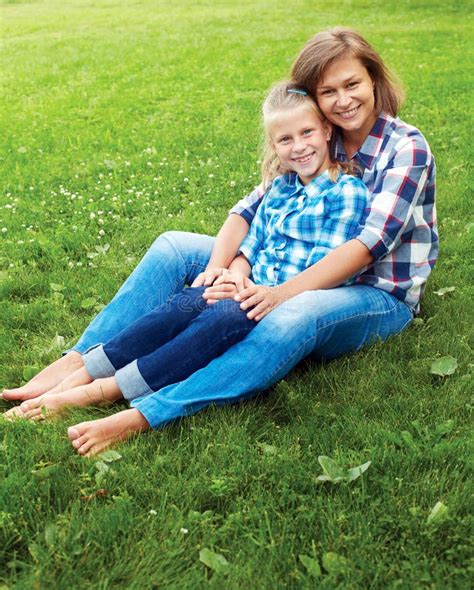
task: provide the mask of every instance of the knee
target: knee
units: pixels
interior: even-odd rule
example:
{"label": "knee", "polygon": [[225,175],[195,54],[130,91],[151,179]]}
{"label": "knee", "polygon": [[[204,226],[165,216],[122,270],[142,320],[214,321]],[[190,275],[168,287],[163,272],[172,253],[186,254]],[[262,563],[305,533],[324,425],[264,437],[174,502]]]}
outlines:
{"label": "knee", "polygon": [[186,247],[186,245],[189,241],[189,237],[191,234],[187,232],[175,231],[167,231],[156,238],[150,248],[150,251],[160,254],[167,255],[175,255],[181,253]]}
{"label": "knee", "polygon": [[285,337],[290,338],[296,334],[303,336],[306,334],[309,337],[313,335],[317,325],[319,316],[318,309],[318,297],[316,291],[310,292],[308,291],[288,300],[279,306],[259,322],[265,330],[265,333],[276,338],[280,338]]}

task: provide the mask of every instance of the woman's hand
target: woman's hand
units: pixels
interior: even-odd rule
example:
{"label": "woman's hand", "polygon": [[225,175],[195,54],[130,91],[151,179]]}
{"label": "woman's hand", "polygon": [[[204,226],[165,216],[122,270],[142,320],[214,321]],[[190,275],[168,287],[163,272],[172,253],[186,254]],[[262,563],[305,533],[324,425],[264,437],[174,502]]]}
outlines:
{"label": "woman's hand", "polygon": [[216,279],[221,276],[226,269],[222,267],[211,267],[213,268],[208,268],[204,271],[199,274],[196,278],[191,285],[191,287],[209,286],[213,284]]}
{"label": "woman's hand", "polygon": [[234,271],[223,269],[222,275],[218,277],[211,286],[207,288],[202,297],[210,304],[216,303],[218,300],[227,299],[232,299],[241,291],[245,288],[245,280],[248,279],[246,275],[239,271]]}
{"label": "woman's hand", "polygon": [[247,315],[248,319],[259,321],[288,298],[285,296],[281,286],[270,287],[261,285],[255,285],[248,277],[246,280],[246,288],[238,293],[234,298],[235,301],[241,302],[240,308],[244,310],[251,308]]}

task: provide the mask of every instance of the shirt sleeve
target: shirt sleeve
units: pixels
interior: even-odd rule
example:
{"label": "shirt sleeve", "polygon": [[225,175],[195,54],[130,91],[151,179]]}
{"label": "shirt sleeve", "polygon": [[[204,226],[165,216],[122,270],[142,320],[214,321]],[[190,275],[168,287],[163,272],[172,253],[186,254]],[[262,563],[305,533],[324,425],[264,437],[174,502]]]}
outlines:
{"label": "shirt sleeve", "polygon": [[250,226],[255,215],[262,200],[264,193],[258,185],[253,191],[241,199],[229,212],[229,214],[237,214],[244,218]]}
{"label": "shirt sleeve", "polygon": [[313,252],[313,263],[321,259],[332,250],[360,234],[370,197],[370,193],[362,181],[352,176],[346,176],[338,185],[339,190],[328,196],[325,206],[325,218],[317,244]]}
{"label": "shirt sleeve", "polygon": [[387,166],[373,188],[370,209],[364,226],[360,234],[356,236],[369,250],[376,261],[388,254],[400,244],[401,237],[408,225],[413,219],[414,211],[424,197],[428,183],[434,178],[434,162],[429,148],[421,133],[402,138],[393,150],[393,154]]}
{"label": "shirt sleeve", "polygon": [[249,231],[239,248],[239,253],[244,255],[252,266],[254,265],[258,254],[264,247],[266,232],[266,214],[265,199],[259,207],[251,223]]}

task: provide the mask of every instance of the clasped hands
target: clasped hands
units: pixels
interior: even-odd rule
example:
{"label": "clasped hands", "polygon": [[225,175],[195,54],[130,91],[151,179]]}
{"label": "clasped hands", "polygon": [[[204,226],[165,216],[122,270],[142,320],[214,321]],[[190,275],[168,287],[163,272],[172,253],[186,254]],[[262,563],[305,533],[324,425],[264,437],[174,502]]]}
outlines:
{"label": "clasped hands", "polygon": [[284,301],[284,299],[281,295],[279,286],[271,287],[261,285],[257,285],[252,281],[243,273],[239,271],[234,271],[223,268],[214,268],[206,271],[198,276],[191,286],[208,286],[202,297],[210,304],[213,304],[220,300],[227,299],[233,299],[239,303],[242,310],[249,310],[247,317],[256,321],[260,321],[267,314]]}

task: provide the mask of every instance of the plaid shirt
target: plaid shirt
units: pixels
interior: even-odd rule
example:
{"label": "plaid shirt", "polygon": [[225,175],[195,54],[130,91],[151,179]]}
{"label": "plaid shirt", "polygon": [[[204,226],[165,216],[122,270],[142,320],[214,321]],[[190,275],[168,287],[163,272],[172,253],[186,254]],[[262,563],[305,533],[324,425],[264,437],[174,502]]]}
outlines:
{"label": "plaid shirt", "polygon": [[271,285],[280,284],[300,273],[323,258],[327,253],[360,233],[366,207],[370,196],[363,182],[355,177],[340,174],[336,183],[330,180],[326,171],[304,186],[294,172],[276,178],[264,196],[253,220],[248,234],[240,247],[240,252],[245,255],[252,267],[252,278],[258,284]]}
{"label": "plaid shirt", "polygon": [[[367,246],[374,258],[374,264],[357,278],[356,282],[373,286],[390,292],[417,312],[427,278],[435,263],[438,251],[438,240],[435,204],[435,163],[427,142],[418,130],[398,119],[382,113],[376,121],[371,131],[361,147],[352,159],[362,167],[362,179],[371,193],[370,208],[363,230],[355,237]],[[256,189],[233,208],[230,213],[238,213],[250,222],[263,196]],[[338,160],[343,161],[347,159],[340,137],[336,147]]]}

